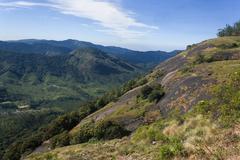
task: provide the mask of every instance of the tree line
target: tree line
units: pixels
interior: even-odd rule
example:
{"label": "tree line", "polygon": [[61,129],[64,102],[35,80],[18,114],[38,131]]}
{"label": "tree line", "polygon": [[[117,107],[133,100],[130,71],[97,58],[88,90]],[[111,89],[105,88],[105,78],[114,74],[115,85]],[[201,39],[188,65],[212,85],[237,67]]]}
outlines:
{"label": "tree line", "polygon": [[219,29],[219,31],[217,35],[218,35],[218,37],[233,36],[240,36],[240,21],[236,22],[234,25],[230,26],[232,25],[225,25],[227,26],[222,29]]}

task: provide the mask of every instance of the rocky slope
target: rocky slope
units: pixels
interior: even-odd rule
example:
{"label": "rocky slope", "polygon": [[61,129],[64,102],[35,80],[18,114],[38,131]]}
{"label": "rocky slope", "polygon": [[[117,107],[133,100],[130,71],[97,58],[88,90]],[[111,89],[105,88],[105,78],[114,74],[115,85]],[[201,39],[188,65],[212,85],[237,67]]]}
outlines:
{"label": "rocky slope", "polygon": [[[239,128],[240,108],[239,110],[240,101],[239,97],[240,93],[240,37],[222,37],[201,42],[201,43],[188,46],[187,50],[157,66],[150,74],[145,77],[146,83],[127,92],[116,101],[111,102],[101,109],[85,118],[75,127],[68,134],[71,146],[60,148],[44,153],[36,153],[29,156],[25,159],[33,160],[42,159],[96,159],[117,159],[121,160],[144,159],[229,159],[240,159],[240,132]],[[130,136],[122,137],[129,134],[120,135],[117,139],[110,140],[91,133],[93,128],[94,134],[100,122],[110,122],[118,125],[122,127],[119,131],[127,130],[131,132]],[[163,86],[164,90],[164,95],[158,90],[163,90],[158,86]],[[103,130],[104,135],[111,132]],[[83,144],[77,143],[88,142]]]}

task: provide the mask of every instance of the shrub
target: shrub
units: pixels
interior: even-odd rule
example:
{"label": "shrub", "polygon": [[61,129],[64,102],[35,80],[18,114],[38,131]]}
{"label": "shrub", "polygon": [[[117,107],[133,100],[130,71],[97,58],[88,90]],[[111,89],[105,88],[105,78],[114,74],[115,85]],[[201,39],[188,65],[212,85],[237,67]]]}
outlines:
{"label": "shrub", "polygon": [[213,62],[214,60],[212,56],[207,56],[200,54],[199,53],[195,59],[194,63],[196,64],[207,63]]}
{"label": "shrub", "polygon": [[67,131],[66,131],[62,133],[53,137],[50,141],[51,143],[51,148],[62,147],[66,146],[70,144],[70,138]]}
{"label": "shrub", "polygon": [[2,158],[4,160],[19,160],[22,154],[21,151],[21,142],[15,142],[14,144],[7,148],[6,152],[5,153]]}
{"label": "shrub", "polygon": [[180,140],[180,139],[173,137],[174,138],[170,138],[169,142],[165,145],[164,144],[161,148],[160,146],[159,158],[164,160],[168,160],[171,159],[176,156],[184,156],[184,150],[183,145]]}
{"label": "shrub", "polygon": [[81,126],[77,134],[72,137],[71,144],[77,144],[87,142],[92,139],[103,140],[108,140],[116,138],[120,138],[122,137],[130,134],[130,132],[126,130],[121,126],[120,125],[110,121],[101,121],[94,124],[93,122],[89,122]]}
{"label": "shrub", "polygon": [[191,49],[197,45],[195,44],[191,44],[193,45],[187,45],[186,49],[188,50]]}
{"label": "shrub", "polygon": [[135,133],[131,136],[131,140],[135,143],[142,142],[147,143],[151,143],[153,141],[159,141],[163,143],[168,142],[168,137],[167,137],[162,133],[162,129],[164,128],[162,121],[158,121],[150,125],[144,126],[143,126],[137,129]]}
{"label": "shrub", "polygon": [[148,85],[144,86],[141,90],[141,98],[146,99],[147,99],[149,94],[152,92],[153,88]]}
{"label": "shrub", "polygon": [[123,85],[122,90],[122,94],[132,89],[145,84],[149,81],[145,78],[139,78],[137,79],[128,81],[127,83]]}
{"label": "shrub", "polygon": [[100,98],[96,101],[95,106],[95,107],[99,109],[100,108],[106,105],[107,103],[105,99],[104,98],[103,96],[102,98]]}
{"label": "shrub", "polygon": [[135,80],[131,80],[129,81],[123,86],[123,90],[125,91],[132,90],[130,89],[134,88],[135,84],[136,86],[136,81]]}
{"label": "shrub", "polygon": [[130,132],[126,130],[122,127],[120,125],[113,123],[115,122],[107,121],[100,121],[102,122],[98,122],[95,128],[94,137],[95,137],[100,140],[101,139],[107,140],[116,138],[120,138],[129,134]]}
{"label": "shrub", "polygon": [[48,139],[58,134],[67,130],[70,130],[79,123],[80,119],[80,117],[79,112],[73,112],[60,116],[57,118],[51,123],[46,127],[42,130],[45,132],[44,135],[44,139]]}
{"label": "shrub", "polygon": [[161,90],[154,90],[149,94],[148,98],[150,102],[156,101],[157,102],[164,96],[164,92],[162,88]]}
{"label": "shrub", "polygon": [[86,123],[80,127],[78,133],[76,134],[72,137],[71,138],[70,143],[72,144],[76,144],[83,143],[88,141],[92,138],[94,137],[94,124],[93,122],[90,122]]}
{"label": "shrub", "polygon": [[38,146],[41,145],[42,141],[42,137],[41,133],[39,134],[38,134],[31,136],[27,139],[24,140],[26,141],[23,141],[21,148],[21,153],[23,153],[27,151],[28,151],[30,152]]}
{"label": "shrub", "polygon": [[137,82],[137,85],[140,86],[145,84],[149,81],[145,78],[143,78]]}
{"label": "shrub", "polygon": [[157,84],[158,85],[151,86],[147,85],[142,88],[141,91],[139,98],[140,96],[143,99],[147,99],[151,102],[156,101],[154,102],[158,102],[164,95],[165,94],[164,91],[163,87],[161,85]]}

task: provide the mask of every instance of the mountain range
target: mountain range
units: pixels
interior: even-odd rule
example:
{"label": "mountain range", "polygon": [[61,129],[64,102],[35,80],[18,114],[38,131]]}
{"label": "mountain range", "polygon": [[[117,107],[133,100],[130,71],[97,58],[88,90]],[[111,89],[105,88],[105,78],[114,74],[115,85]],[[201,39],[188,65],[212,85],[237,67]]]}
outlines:
{"label": "mountain range", "polygon": [[106,53],[117,56],[118,57],[131,63],[142,64],[140,63],[151,64],[151,66],[156,65],[160,62],[170,57],[176,55],[174,54],[179,53],[179,49],[171,52],[157,51],[148,51],[144,52],[140,51],[136,51],[124,48],[112,46],[106,46],[94,44],[89,42],[74,40],[70,39],[62,41],[47,40],[27,39],[26,40],[10,41],[0,42],[0,49],[2,50],[15,52],[16,51],[19,53],[34,53],[48,55],[52,55],[67,54],[76,49],[85,48],[95,48],[100,50]]}

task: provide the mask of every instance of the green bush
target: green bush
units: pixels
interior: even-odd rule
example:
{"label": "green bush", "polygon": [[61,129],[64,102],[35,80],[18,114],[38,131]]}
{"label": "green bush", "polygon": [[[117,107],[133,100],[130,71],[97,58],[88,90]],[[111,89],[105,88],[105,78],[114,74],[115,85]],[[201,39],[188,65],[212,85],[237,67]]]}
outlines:
{"label": "green bush", "polygon": [[21,142],[15,142],[15,143],[6,149],[5,153],[2,158],[4,160],[19,160],[22,154],[21,151]]}
{"label": "green bush", "polygon": [[215,61],[214,60],[212,56],[205,56],[201,54],[198,54],[196,58],[195,59],[194,64],[208,63]]}
{"label": "green bush", "polygon": [[138,128],[131,137],[131,140],[135,143],[141,142],[148,143],[152,143],[152,141],[159,141],[161,143],[167,143],[169,140],[169,138],[162,133],[163,127],[164,129],[164,125],[163,121],[160,120],[150,125],[143,126]]}
{"label": "green bush", "polygon": [[95,137],[100,140],[100,139],[107,140],[111,139],[120,138],[129,134],[130,132],[124,129],[124,128],[117,124],[113,122],[109,121],[101,121],[100,123],[99,121],[95,127],[95,131],[94,136]]}
{"label": "green bush", "polygon": [[89,122],[87,123],[83,124],[85,125],[80,126],[79,131],[72,137],[71,138],[70,142],[71,144],[75,144],[84,143],[88,141],[92,138],[94,138],[94,129],[95,127],[93,122]]}
{"label": "green bush", "polygon": [[133,89],[137,82],[135,80],[131,80],[129,81],[123,86],[123,90],[126,91]]}
{"label": "green bush", "polygon": [[185,153],[184,154],[184,149],[183,144],[182,144],[180,139],[173,137],[169,139],[169,142],[161,147],[160,146],[159,159],[166,160],[172,159],[172,158],[176,156],[180,156],[183,157]]}
{"label": "green bush", "polygon": [[152,86],[147,85],[142,88],[141,91],[139,98],[140,96],[143,99],[147,99],[151,102],[155,102],[153,101],[157,102],[163,97],[165,93],[163,87],[161,85],[157,84]]}
{"label": "green bush", "polygon": [[48,126],[41,130],[45,131],[44,132],[44,139],[48,139],[58,134],[67,130],[70,130],[78,124],[80,120],[81,115],[79,115],[79,112],[73,112],[60,116],[53,121]]}
{"label": "green bush", "polygon": [[141,79],[137,82],[138,87],[139,86],[140,86],[145,84],[149,81],[145,78],[143,78]]}
{"label": "green bush", "polygon": [[42,141],[42,135],[41,133],[39,134],[33,135],[29,137],[30,138],[24,140],[21,146],[21,153],[30,152],[36,148],[37,146],[41,145]]}
{"label": "green bush", "polygon": [[122,137],[130,134],[130,132],[124,129],[124,128],[117,124],[113,122],[109,121],[101,121],[94,124],[93,122],[89,122],[81,126],[77,134],[73,136],[71,140],[71,144],[77,144],[87,142],[92,139],[103,140],[108,140]]}
{"label": "green bush", "polygon": [[14,143],[7,148],[5,153],[2,159],[5,160],[19,160],[22,155],[31,153],[32,151],[33,150],[40,145],[41,145],[42,141],[42,133],[37,133],[39,134],[32,135],[27,138],[25,138]]}
{"label": "green bush", "polygon": [[191,44],[193,45],[187,45],[186,49],[188,50],[191,49],[197,45],[195,44]]}
{"label": "green bush", "polygon": [[128,81],[127,83],[123,85],[122,89],[122,93],[125,93],[130,90],[139,86],[146,84],[148,81],[146,78],[136,78],[138,79]]}
{"label": "green bush", "polygon": [[141,98],[146,99],[147,99],[149,95],[153,90],[153,88],[148,85],[144,86],[141,90]]}
{"label": "green bush", "polygon": [[70,138],[67,131],[66,131],[62,133],[53,137],[50,141],[51,143],[51,148],[62,147],[66,146],[70,144]]}
{"label": "green bush", "polygon": [[164,95],[164,91],[162,90],[154,90],[149,94],[148,98],[150,102],[156,101],[157,103]]}

